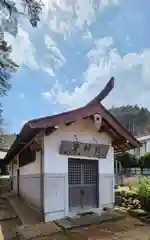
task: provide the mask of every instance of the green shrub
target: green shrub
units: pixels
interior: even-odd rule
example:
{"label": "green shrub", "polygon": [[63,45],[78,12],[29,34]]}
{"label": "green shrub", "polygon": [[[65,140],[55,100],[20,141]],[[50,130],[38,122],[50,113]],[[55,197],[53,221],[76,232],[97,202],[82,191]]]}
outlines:
{"label": "green shrub", "polygon": [[135,155],[131,154],[128,152],[124,152],[116,156],[116,159],[121,163],[122,167],[126,169],[126,168],[130,168],[137,167],[137,159]]}
{"label": "green shrub", "polygon": [[150,168],[150,152],[146,152],[143,156],[144,167],[146,168]]}
{"label": "green shrub", "polygon": [[140,156],[138,157],[133,154],[131,154],[128,152],[124,152],[122,153],[117,155],[116,158],[121,164],[124,169],[131,168],[140,168],[142,172],[144,168],[150,168],[150,152],[146,152],[143,156]]}
{"label": "green shrub", "polygon": [[143,208],[147,211],[150,211],[150,182],[148,178],[144,176],[145,177],[140,177],[139,180],[139,184],[137,186],[137,193],[139,196],[140,201],[142,208]]}
{"label": "green shrub", "polygon": [[148,178],[144,176],[139,176],[138,179],[139,177],[139,181],[137,185],[137,193],[139,196],[140,197],[150,197],[150,182]]}

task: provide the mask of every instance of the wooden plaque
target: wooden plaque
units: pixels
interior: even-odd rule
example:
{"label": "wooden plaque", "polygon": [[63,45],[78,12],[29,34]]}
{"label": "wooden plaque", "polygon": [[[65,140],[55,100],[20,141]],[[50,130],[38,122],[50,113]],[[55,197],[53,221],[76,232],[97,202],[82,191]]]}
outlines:
{"label": "wooden plaque", "polygon": [[103,158],[103,159],[107,157],[108,151],[109,149],[109,145],[99,144],[94,144],[84,143],[76,142],[62,141],[60,146],[59,153],[62,155],[82,156],[88,157]]}

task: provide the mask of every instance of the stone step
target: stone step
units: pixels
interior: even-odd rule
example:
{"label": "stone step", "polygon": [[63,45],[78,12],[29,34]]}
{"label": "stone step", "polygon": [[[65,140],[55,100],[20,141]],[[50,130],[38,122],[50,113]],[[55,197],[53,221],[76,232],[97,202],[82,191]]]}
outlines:
{"label": "stone step", "polygon": [[53,235],[61,232],[61,228],[57,226],[54,222],[49,222],[45,223],[41,223],[33,225],[29,224],[30,225],[23,225],[17,228],[17,231],[20,236],[21,237],[22,237],[21,239],[29,240],[30,239],[36,239],[34,238],[38,239],[38,237],[39,237],[43,238],[41,237],[51,236]]}

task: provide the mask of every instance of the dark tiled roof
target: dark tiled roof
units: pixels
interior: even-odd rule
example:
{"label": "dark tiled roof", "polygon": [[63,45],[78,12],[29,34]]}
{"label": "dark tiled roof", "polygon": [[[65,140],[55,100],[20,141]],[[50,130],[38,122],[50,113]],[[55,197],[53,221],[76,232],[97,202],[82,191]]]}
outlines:
{"label": "dark tiled roof", "polygon": [[66,123],[79,120],[87,117],[91,116],[96,113],[99,113],[102,117],[116,133],[127,141],[128,141],[131,146],[135,148],[140,146],[140,145],[136,138],[131,135],[117,120],[111,113],[107,111],[105,107],[100,103],[98,104],[90,104],[84,107],[80,108],[70,111],[55,115],[51,116],[43,117],[38,119],[34,119],[27,122],[23,127],[20,133],[17,137],[11,148],[8,152],[4,159],[5,164],[8,164],[25,146],[28,143],[40,132],[45,129],[57,126],[63,123]]}

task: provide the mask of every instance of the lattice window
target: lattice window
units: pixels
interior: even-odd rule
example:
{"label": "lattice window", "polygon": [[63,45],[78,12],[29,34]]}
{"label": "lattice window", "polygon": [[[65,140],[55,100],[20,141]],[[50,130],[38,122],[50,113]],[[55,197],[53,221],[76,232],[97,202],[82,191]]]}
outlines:
{"label": "lattice window", "polygon": [[96,166],[93,164],[83,164],[83,169],[82,167],[83,171],[83,183],[86,184],[96,184],[97,175]]}
{"label": "lattice window", "polygon": [[72,185],[81,184],[81,164],[79,163],[69,162],[68,165],[68,179],[69,185]]}

